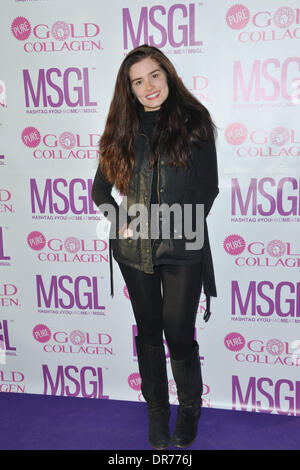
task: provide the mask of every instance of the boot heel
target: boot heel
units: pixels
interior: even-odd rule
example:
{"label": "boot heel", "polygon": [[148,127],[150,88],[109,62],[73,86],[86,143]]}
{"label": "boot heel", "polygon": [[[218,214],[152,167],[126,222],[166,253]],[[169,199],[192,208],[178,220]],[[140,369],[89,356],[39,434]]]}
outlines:
{"label": "boot heel", "polygon": [[169,431],[169,425],[170,409],[163,409],[161,410],[148,410],[149,424],[148,440],[151,446],[156,449],[159,450],[167,449],[171,443],[171,439]]}
{"label": "boot heel", "polygon": [[190,407],[179,406],[177,420],[173,437],[173,446],[181,448],[190,447],[195,440],[197,434],[198,426],[198,422],[201,414],[201,410],[194,409]]}

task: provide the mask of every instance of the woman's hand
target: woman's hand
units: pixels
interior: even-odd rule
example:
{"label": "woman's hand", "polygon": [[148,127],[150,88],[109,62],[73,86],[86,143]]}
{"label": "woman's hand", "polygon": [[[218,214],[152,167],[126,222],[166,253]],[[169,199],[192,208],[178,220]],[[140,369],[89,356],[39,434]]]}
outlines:
{"label": "woman's hand", "polygon": [[129,228],[127,223],[125,223],[118,232],[121,237],[126,238],[132,237],[133,233],[133,231]]}

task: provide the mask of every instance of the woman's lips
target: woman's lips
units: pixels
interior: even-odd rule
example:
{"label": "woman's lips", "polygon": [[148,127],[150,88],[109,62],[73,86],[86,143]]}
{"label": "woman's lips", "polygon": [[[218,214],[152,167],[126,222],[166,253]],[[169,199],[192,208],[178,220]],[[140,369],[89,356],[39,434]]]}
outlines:
{"label": "woman's lips", "polygon": [[149,100],[153,100],[157,98],[160,94],[160,92],[154,92],[156,93],[152,93],[146,96],[147,99]]}

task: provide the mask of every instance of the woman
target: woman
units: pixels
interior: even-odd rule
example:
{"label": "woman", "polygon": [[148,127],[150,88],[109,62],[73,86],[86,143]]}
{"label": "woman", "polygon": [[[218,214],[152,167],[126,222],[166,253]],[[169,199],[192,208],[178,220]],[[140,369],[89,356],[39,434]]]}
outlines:
{"label": "woman", "polygon": [[[169,59],[157,48],[143,45],[130,52],[120,66],[104,132],[100,141],[101,159],[93,182],[92,199],[111,222],[110,242],[111,292],[113,296],[112,267],[112,253],[119,266],[128,290],[139,333],[135,339],[141,382],[142,393],[147,403],[149,422],[148,436],[150,444],[157,449],[166,449],[171,443],[178,447],[188,447],[195,440],[202,403],[202,382],[198,344],[194,339],[196,314],[203,283],[207,302],[204,320],[208,321],[210,314],[210,296],[217,296],[207,229],[206,218],[219,191],[215,142],[214,136],[216,128],[207,109],[186,89]],[[170,411],[165,351],[163,343],[163,332],[170,351],[170,360],[173,376],[176,383],[179,403],[177,419],[174,433],[171,440],[169,429],[169,419]],[[204,244],[199,247],[192,246],[188,250],[186,243],[193,238],[179,230],[184,226],[184,217],[194,228],[198,226],[196,206],[201,204],[204,209]],[[171,207],[177,203],[177,209],[189,206],[193,212],[181,212],[181,225],[156,208]],[[132,204],[139,204],[147,212],[143,230],[137,231],[137,214],[130,211]],[[126,196],[119,207],[111,194],[113,185]],[[168,236],[163,236],[167,224],[170,231]],[[115,210],[116,218],[112,217],[111,207]]]}

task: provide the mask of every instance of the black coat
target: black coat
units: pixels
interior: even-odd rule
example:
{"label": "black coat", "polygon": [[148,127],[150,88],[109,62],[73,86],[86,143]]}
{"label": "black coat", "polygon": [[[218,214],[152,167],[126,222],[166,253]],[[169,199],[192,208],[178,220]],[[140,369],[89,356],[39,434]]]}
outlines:
{"label": "black coat", "polygon": [[[164,145],[163,134],[160,140],[160,150],[157,165],[158,176],[157,183],[158,199],[160,204],[166,203],[170,208],[175,203],[182,205],[189,203],[194,209],[196,204],[204,204],[204,243],[202,248],[197,250],[186,250],[185,244],[188,240],[184,237],[178,238],[171,225],[170,235],[168,239],[161,239],[162,219],[159,220],[159,233],[155,255],[156,264],[170,262],[181,264],[203,263],[203,282],[204,290],[207,300],[207,315],[203,316],[208,319],[210,315],[210,296],[217,296],[206,218],[219,191],[216,149],[212,133],[210,133],[208,140],[192,147],[188,169],[179,168],[175,169],[168,165],[169,157]],[[137,202],[147,207],[149,217],[151,213],[150,206],[153,171],[149,166],[150,142],[146,135],[138,133],[135,142],[135,163],[127,197],[127,208]],[[154,273],[152,259],[152,246],[150,234],[145,238],[112,239],[111,235],[116,227],[112,224],[110,238],[111,295],[113,296],[112,265],[112,252],[115,260],[148,273]],[[97,206],[106,203],[112,204],[117,212],[117,222],[122,213],[128,223],[136,217],[133,216],[128,217],[123,201],[119,207],[111,194],[112,186],[106,179],[98,167],[93,183],[91,196]],[[193,227],[195,227],[195,214],[193,210]],[[149,218],[148,229],[151,226]]]}

